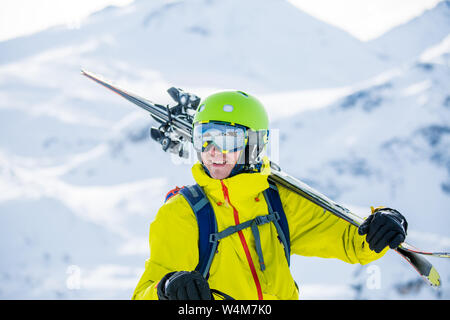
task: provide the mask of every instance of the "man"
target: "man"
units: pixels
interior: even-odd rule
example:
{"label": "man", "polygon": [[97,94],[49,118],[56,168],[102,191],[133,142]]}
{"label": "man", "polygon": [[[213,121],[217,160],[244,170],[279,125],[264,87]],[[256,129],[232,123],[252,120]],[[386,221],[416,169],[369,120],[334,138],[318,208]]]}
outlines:
{"label": "man", "polygon": [[[395,248],[405,239],[407,224],[405,219],[397,210],[378,207],[358,229],[302,197],[278,185],[277,189],[289,230],[289,251],[285,251],[286,241],[280,241],[280,230],[274,220],[258,225],[256,234],[253,227],[238,228],[219,241],[205,275],[195,270],[199,264],[199,226],[195,212],[185,196],[179,193],[171,197],[160,209],[150,228],[150,258],[146,262],[145,270],[133,294],[133,299],[187,300],[194,299],[206,300],[215,298],[210,289],[216,289],[236,299],[299,299],[298,289],[289,269],[289,258],[286,253],[327,258],[337,258],[349,263],[366,264],[379,258],[390,248]],[[193,144],[200,160],[192,168],[193,177],[203,191],[212,207],[219,231],[230,230],[271,212],[263,192],[269,188],[268,176],[270,167],[267,157],[262,156],[268,140],[268,117],[263,105],[254,97],[239,91],[227,91],[213,94],[201,102],[193,121]]]}

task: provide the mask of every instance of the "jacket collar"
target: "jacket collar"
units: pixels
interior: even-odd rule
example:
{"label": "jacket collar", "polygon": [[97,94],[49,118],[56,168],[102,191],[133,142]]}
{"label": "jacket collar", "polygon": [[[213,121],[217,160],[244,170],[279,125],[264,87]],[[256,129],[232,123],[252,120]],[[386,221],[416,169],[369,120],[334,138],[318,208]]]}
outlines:
{"label": "jacket collar", "polygon": [[231,203],[235,199],[255,198],[258,194],[269,187],[267,179],[270,172],[270,164],[269,166],[265,159],[265,166],[262,172],[248,173],[244,173],[238,174],[232,177],[221,180],[212,178],[205,172],[201,163],[197,162],[192,168],[192,174],[197,183],[203,188],[207,195],[213,197],[215,201],[224,202],[224,197],[222,183],[225,185],[229,192]]}

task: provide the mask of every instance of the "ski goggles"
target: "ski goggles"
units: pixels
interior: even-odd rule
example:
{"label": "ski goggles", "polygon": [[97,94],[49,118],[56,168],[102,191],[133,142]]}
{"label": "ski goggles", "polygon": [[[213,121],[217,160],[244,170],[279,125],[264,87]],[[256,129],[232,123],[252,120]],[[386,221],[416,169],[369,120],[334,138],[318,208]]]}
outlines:
{"label": "ski goggles", "polygon": [[214,122],[200,122],[194,125],[192,136],[192,140],[194,148],[197,152],[203,152],[210,148],[212,144],[223,153],[234,152],[244,149],[248,140],[248,135],[246,127],[228,123]]}

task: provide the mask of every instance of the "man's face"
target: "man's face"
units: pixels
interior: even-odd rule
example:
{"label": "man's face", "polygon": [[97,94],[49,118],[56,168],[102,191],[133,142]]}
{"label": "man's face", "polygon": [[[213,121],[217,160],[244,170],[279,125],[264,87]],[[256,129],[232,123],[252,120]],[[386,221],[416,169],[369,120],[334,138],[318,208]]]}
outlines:
{"label": "man's face", "polygon": [[221,152],[212,144],[211,146],[201,153],[201,158],[203,163],[209,171],[212,178],[217,179],[224,179],[228,177],[236,164],[239,158],[241,151],[233,152],[229,152],[225,154]]}

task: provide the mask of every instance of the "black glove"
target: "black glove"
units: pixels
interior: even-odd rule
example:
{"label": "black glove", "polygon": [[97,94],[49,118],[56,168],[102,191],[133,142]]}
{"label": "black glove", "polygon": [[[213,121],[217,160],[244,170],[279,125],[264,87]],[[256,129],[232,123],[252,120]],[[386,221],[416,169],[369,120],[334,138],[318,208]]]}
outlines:
{"label": "black glove", "polygon": [[361,235],[367,234],[366,240],[369,244],[369,248],[379,254],[388,244],[391,249],[397,248],[405,239],[407,230],[407,222],[403,215],[400,214],[397,210],[389,208],[381,208],[374,211],[372,215],[367,218],[358,228],[358,233]]}
{"label": "black glove", "polygon": [[162,278],[157,287],[157,292],[159,300],[213,300],[208,283],[200,273],[196,271],[189,272],[185,271],[180,271],[178,272],[172,272],[167,274]]}

